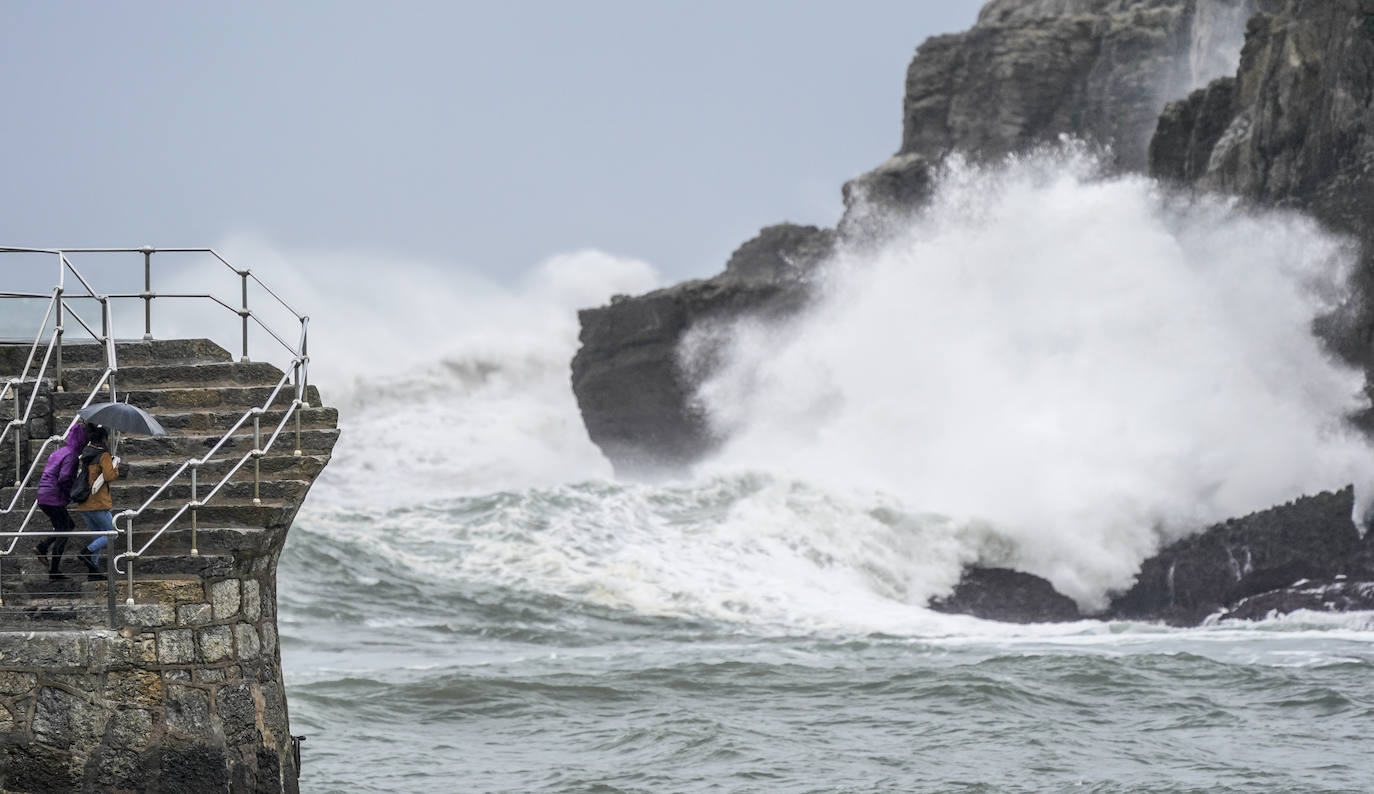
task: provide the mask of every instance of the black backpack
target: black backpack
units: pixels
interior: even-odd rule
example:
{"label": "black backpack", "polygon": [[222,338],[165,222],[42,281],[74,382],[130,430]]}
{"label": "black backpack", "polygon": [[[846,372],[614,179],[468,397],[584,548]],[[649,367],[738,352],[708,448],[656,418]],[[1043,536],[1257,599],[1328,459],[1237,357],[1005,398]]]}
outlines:
{"label": "black backpack", "polygon": [[101,450],[91,457],[84,453],[78,457],[78,470],[77,475],[74,479],[70,496],[70,504],[79,505],[89,499],[91,495],[91,486],[89,470],[89,465],[105,451]]}

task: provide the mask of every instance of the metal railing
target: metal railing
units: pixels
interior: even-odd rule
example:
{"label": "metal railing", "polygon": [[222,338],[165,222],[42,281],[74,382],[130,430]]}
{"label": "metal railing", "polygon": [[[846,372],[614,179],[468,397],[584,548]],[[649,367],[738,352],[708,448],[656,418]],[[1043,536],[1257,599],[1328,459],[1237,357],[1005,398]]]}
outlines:
{"label": "metal railing", "polygon": [[[116,401],[115,383],[118,369],[113,300],[143,300],[144,340],[152,340],[153,302],[160,299],[186,299],[207,301],[240,316],[243,362],[249,361],[250,320],[291,355],[289,367],[262,405],[249,407],[204,456],[187,458],[139,507],[123,510],[114,515],[116,531],[74,530],[64,533],[71,537],[118,536],[120,519],[124,519],[125,550],[110,559],[107,573],[110,626],[116,625],[115,573],[127,577],[126,604],[134,605],[134,563],[189,510],[191,525],[190,555],[199,557],[198,514],[250,460],[254,463],[253,504],[261,504],[261,459],[272,449],[290,421],[295,420],[295,456],[301,456],[301,410],[307,406],[309,316],[301,315],[249,270],[237,268],[212,248],[157,248],[146,246],[137,248],[51,249],[0,247],[0,254],[37,254],[57,257],[59,278],[51,293],[0,292],[0,299],[49,300],[20,376],[8,379],[0,391],[0,406],[12,392],[16,416],[0,432],[0,451],[11,428],[15,431],[15,493],[9,504],[0,510],[0,517],[14,511],[52,444],[63,441],[77,420],[74,416],[64,432],[44,440],[21,479],[22,451],[40,388],[52,364],[52,380],[57,391],[64,391],[62,354],[65,316],[70,315],[104,350],[106,367],[80,407],[85,408],[106,388],[111,402]],[[207,255],[239,276],[241,288],[238,307],[209,292],[154,292],[151,260],[156,253]],[[68,254],[132,254],[143,255],[143,291],[98,293],[69,259]],[[188,471],[190,497],[138,549],[134,548],[134,522]],[[241,456],[201,499],[198,473],[251,418],[253,422],[253,448]],[[265,322],[249,304],[250,279],[300,324],[299,337],[294,347]],[[27,509],[17,530],[0,532],[0,538],[11,538],[9,545],[0,549],[0,604],[3,604],[3,560],[13,555],[20,538],[24,537],[38,505],[36,499]],[[290,384],[293,399],[264,445],[262,438],[261,418]],[[101,331],[97,334],[69,304],[72,298],[97,301],[101,312]],[[66,277],[69,272],[84,287],[84,294],[66,295]],[[32,384],[27,405],[20,416],[20,393],[25,384]],[[32,368],[38,348],[48,339],[41,364]],[[52,534],[51,530],[35,530],[32,534]]]}

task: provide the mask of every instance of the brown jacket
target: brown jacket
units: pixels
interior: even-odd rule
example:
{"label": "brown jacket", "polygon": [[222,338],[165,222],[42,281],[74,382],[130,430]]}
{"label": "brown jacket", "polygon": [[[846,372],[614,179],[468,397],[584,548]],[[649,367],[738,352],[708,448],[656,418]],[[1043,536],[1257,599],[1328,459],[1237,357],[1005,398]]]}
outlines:
{"label": "brown jacket", "polygon": [[[103,474],[105,482],[98,491],[93,491],[89,498],[72,510],[79,511],[112,510],[112,499],[109,484],[118,478],[119,470],[115,467],[112,457],[108,451],[101,450],[99,457],[87,466],[87,474],[88,482],[93,484],[97,478]],[[94,451],[93,447],[88,447],[87,451]],[[82,452],[84,458],[87,452]]]}

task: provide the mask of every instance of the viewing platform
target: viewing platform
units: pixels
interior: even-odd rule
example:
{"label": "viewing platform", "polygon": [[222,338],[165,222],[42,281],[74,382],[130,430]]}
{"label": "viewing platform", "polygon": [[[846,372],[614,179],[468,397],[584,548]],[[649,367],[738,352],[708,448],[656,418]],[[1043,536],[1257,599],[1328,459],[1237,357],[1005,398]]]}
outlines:
{"label": "viewing platform", "polygon": [[[168,252],[234,271],[243,289],[230,300],[205,294],[159,294],[152,291],[153,248],[77,252],[0,248],[0,268],[21,255],[26,266],[45,259],[60,271],[52,293],[0,292],[0,307],[21,300],[50,303],[42,324],[29,341],[0,341],[0,596],[0,791],[296,792],[300,744],[291,735],[281,671],[276,615],[276,565],[289,528],[339,436],[337,411],[323,406],[317,389],[308,383],[307,322],[263,285],[260,291],[299,319],[299,342],[290,345],[249,306],[250,284],[262,285],[250,271],[239,270],[208,248]],[[166,429],[166,436],[123,434],[116,440],[122,475],[110,485],[116,529],[103,553],[101,572],[91,575],[76,554],[95,537],[77,516],[56,580],[34,549],[53,529],[35,501],[39,473],[84,406],[123,401],[148,411]],[[228,309],[206,332],[222,335],[226,320],[244,343],[239,357],[209,338],[152,339],[152,305],[173,297]],[[146,288],[137,294],[100,294],[72,263],[78,255],[141,255]],[[141,300],[146,338],[115,339],[117,304]],[[271,342],[286,366],[249,356],[250,326]],[[82,286],[75,296],[64,286],[74,280]]]}

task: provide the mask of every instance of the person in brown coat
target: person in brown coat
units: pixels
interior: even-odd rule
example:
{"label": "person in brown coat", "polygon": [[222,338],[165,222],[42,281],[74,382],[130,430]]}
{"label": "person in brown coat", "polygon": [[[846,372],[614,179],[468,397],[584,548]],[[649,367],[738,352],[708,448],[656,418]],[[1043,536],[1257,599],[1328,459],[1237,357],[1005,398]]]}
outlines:
{"label": "person in brown coat", "polygon": [[[90,531],[113,531],[112,500],[109,484],[119,477],[119,458],[112,456],[107,447],[108,431],[104,426],[93,425],[88,428],[87,444],[79,458],[81,469],[91,486],[91,492],[88,498],[72,509],[81,516]],[[88,569],[88,578],[94,578],[99,574],[100,552],[108,544],[109,536],[95,537],[78,556]]]}

